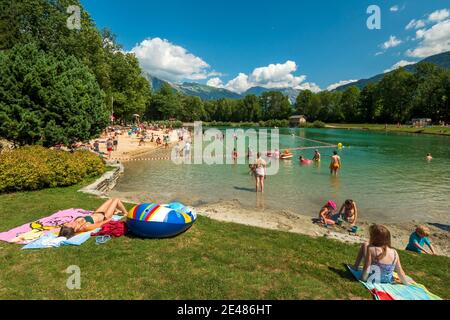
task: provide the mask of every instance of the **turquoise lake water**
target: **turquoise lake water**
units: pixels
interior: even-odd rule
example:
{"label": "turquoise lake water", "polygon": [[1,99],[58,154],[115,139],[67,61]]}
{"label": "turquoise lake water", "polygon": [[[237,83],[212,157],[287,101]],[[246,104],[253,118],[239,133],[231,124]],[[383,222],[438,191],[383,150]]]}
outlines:
{"label": "turquoise lake water", "polygon": [[[345,199],[354,199],[359,206],[361,218],[369,221],[386,222],[416,221],[450,223],[450,137],[331,129],[280,129],[280,149],[320,145],[303,139],[312,139],[331,144],[343,143],[345,148],[338,152],[342,158],[343,167],[338,177],[331,177],[329,171],[329,157],[334,149],[321,149],[322,161],[320,165],[301,166],[297,160],[300,155],[312,158],[313,150],[294,151],[295,156],[292,161],[280,161],[279,173],[266,179],[266,191],[264,195],[257,197],[254,191],[254,179],[248,174],[248,165],[176,165],[170,161],[143,161],[127,163],[125,167],[125,174],[114,191],[141,201],[152,201],[163,203],[177,200],[192,205],[237,199],[244,207],[253,208],[287,209],[296,213],[311,216],[317,216],[320,208],[328,199],[332,199],[340,205]],[[429,163],[424,159],[429,151],[435,159]]]}

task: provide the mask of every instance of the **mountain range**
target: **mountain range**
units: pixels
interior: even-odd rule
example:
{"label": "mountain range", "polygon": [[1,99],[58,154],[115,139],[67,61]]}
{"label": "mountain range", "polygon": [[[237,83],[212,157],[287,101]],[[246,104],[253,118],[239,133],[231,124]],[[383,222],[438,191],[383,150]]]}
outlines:
{"label": "mountain range", "polygon": [[[424,59],[417,63],[405,66],[404,69],[409,72],[415,73],[419,64],[426,63],[426,62],[431,63],[446,69],[450,69],[450,51],[435,55],[429,57]],[[372,83],[377,83],[381,81],[385,75],[386,75],[395,71],[393,69],[392,71],[374,76],[368,79],[362,79],[356,82],[351,83],[338,87],[333,91],[344,91],[348,88],[354,86],[358,87],[359,89],[363,89],[367,84]]]}
{"label": "mountain range", "polygon": [[292,88],[279,88],[281,89],[273,88],[272,89],[261,87],[253,87],[241,94],[236,93],[226,89],[214,87],[197,83],[191,83],[187,82],[180,84],[164,81],[147,73],[143,75],[146,77],[150,84],[152,91],[156,91],[160,89],[164,83],[171,86],[175,91],[188,96],[197,96],[204,100],[215,100],[228,98],[231,99],[239,99],[251,94],[254,94],[260,96],[265,92],[275,91],[280,92],[287,96],[292,104],[294,103],[300,91]]}
{"label": "mountain range", "polygon": [[[300,91],[292,88],[274,88],[254,87],[249,89],[243,93],[239,94],[223,88],[219,88],[197,83],[191,83],[187,82],[180,84],[167,82],[151,75],[147,73],[144,75],[150,83],[152,91],[156,91],[160,89],[162,85],[166,83],[172,87],[175,91],[188,96],[197,96],[204,100],[215,100],[228,98],[231,99],[239,99],[251,94],[254,94],[260,97],[264,92],[275,91],[280,92],[287,96],[292,104],[294,104]],[[431,56],[415,64],[412,64],[404,67],[405,70],[414,73],[416,70],[418,65],[425,62],[433,63],[443,68],[450,69],[450,51],[447,52]],[[368,79],[364,79],[345,85],[339,87],[333,90],[336,91],[344,91],[351,86],[355,86],[362,90],[368,83],[378,83],[386,75],[390,73],[387,73],[379,74]]]}

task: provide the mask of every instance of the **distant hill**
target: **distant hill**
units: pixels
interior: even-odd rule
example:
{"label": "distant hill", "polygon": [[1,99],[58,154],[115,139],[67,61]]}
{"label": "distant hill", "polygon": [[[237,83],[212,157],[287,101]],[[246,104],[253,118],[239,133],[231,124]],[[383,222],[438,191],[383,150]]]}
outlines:
{"label": "distant hill", "polygon": [[298,95],[299,95],[300,91],[292,88],[271,88],[257,87],[253,87],[248,90],[244,93],[241,95],[244,96],[252,94],[259,96],[260,96],[265,92],[271,92],[275,91],[276,92],[280,92],[284,95],[288,97],[292,105],[293,104],[294,104]]}
{"label": "distant hill", "polygon": [[178,84],[172,84],[172,86],[179,92],[185,95],[191,96],[195,96],[199,97],[204,100],[215,100],[227,98],[230,99],[239,99],[243,96],[228,90],[221,88],[212,87],[210,86],[197,83],[184,83],[180,85]]}
{"label": "distant hill", "polygon": [[[405,70],[409,72],[415,73],[419,64],[427,62],[432,63],[439,66],[443,68],[450,69],[450,51],[447,52],[428,57],[421,61],[415,64],[409,65],[404,67]],[[367,84],[372,83],[377,83],[381,81],[385,75],[386,75],[394,71],[377,75],[368,79],[362,79],[358,81],[338,87],[333,91],[344,91],[348,88],[354,86],[358,87],[359,89],[363,89]]]}
{"label": "distant hill", "polygon": [[152,92],[157,91],[164,85],[162,84],[167,84],[171,85],[169,83],[153,76],[147,73],[144,73],[143,76],[149,81]]}

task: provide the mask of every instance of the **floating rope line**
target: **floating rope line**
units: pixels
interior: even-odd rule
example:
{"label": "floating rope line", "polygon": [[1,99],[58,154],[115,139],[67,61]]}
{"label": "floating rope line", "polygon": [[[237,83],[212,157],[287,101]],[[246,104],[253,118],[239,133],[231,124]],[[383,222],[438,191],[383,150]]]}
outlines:
{"label": "floating rope line", "polygon": [[116,161],[156,161],[171,160],[171,158],[169,157],[157,157],[153,158],[113,158],[109,160]]}
{"label": "floating rope line", "polygon": [[332,148],[336,148],[339,146],[325,142],[317,140],[300,137],[296,136],[296,138],[302,139],[308,141],[321,144],[322,145],[317,146],[307,147],[289,148],[286,149],[292,151],[299,150],[306,150],[315,149]]}
{"label": "floating rope line", "polygon": [[318,146],[308,147],[294,148],[290,148],[287,150],[294,150],[292,151],[299,150],[303,150],[318,149],[333,148],[337,148],[337,145],[329,145],[325,146]]}

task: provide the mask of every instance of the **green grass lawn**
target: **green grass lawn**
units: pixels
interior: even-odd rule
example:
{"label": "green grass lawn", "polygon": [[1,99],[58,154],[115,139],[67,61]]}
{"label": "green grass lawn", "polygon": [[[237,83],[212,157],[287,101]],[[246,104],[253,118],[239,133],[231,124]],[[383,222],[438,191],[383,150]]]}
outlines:
{"label": "green grass lawn", "polygon": [[[371,299],[370,294],[357,282],[353,281],[343,264],[352,263],[358,247],[321,238],[315,239],[305,236],[214,221],[201,216],[191,230],[175,238],[164,240],[145,240],[127,237],[112,240],[103,245],[96,245],[93,238],[80,247],[69,247],[32,251],[22,251],[20,246],[0,242],[0,299]],[[76,192],[81,186],[74,187],[0,195],[0,231],[4,231],[22,224],[51,214],[61,209],[74,208],[95,209],[103,200]],[[401,251],[402,262],[408,274],[443,298],[450,299],[450,259],[443,257],[421,256]],[[70,290],[65,286],[69,275],[64,272],[69,265],[78,265],[81,269],[81,290]]]}
{"label": "green grass lawn", "polygon": [[[435,126],[428,128],[414,128],[410,126],[406,125],[402,125],[402,127],[398,129],[397,125],[388,125],[387,131],[392,132],[396,132],[419,133],[425,134],[444,135],[450,135],[450,127],[445,127]],[[356,129],[378,131],[385,131],[385,124],[328,124],[327,127],[331,127],[341,129]]]}

